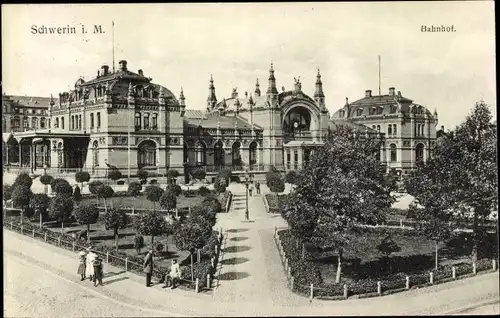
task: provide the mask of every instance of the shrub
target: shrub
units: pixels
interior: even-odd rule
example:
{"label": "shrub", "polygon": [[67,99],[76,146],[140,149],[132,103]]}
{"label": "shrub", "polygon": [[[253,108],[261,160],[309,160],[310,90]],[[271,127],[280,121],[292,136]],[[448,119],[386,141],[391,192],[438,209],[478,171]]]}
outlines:
{"label": "shrub", "polygon": [[417,274],[409,275],[410,279],[410,285],[413,286],[421,285],[429,283],[429,280],[430,278],[428,273],[424,273],[422,274]]}
{"label": "shrub", "polygon": [[30,201],[33,196],[33,193],[30,188],[25,185],[27,184],[22,182],[17,184],[14,188],[12,192],[12,202],[14,207],[24,209],[29,206]]}
{"label": "shrub", "polygon": [[285,187],[285,185],[281,176],[278,172],[269,172],[266,176],[266,183],[271,192],[278,193],[280,193],[284,191]]}
{"label": "shrub", "polygon": [[141,235],[136,235],[134,238],[134,247],[138,255],[139,254],[140,254],[141,249],[145,246],[144,241],[144,237]]}
{"label": "shrub", "polygon": [[75,201],[76,202],[80,202],[82,198],[80,187],[77,186],[79,185],[77,185],[74,190],[73,196]]}
{"label": "shrub", "polygon": [[463,275],[469,274],[472,273],[473,267],[472,269],[472,264],[464,263],[460,264],[455,265],[456,269],[456,275],[457,277]]}
{"label": "shrub", "polygon": [[128,194],[131,196],[137,197],[140,193],[142,189],[142,185],[138,182],[131,182],[128,186]]}
{"label": "shrub", "polygon": [[202,248],[200,252],[204,255],[208,256],[210,258],[216,256],[215,249],[216,246],[220,246],[219,245],[218,237],[219,233],[218,231],[213,231],[209,239],[207,244]]}
{"label": "shrub", "polygon": [[191,170],[191,174],[193,177],[194,178],[198,180],[202,180],[205,179],[206,175],[205,169],[202,167],[196,167]]}
{"label": "shrub", "polygon": [[493,260],[489,259],[484,258],[486,259],[481,259],[476,262],[476,269],[479,273],[479,271],[483,271],[492,269],[492,261]]}
{"label": "shrub", "polygon": [[218,213],[220,213],[222,210],[222,206],[219,200],[214,196],[206,196],[203,200],[203,205],[204,205],[210,208],[213,212]]}
{"label": "shrub", "polygon": [[76,219],[80,225],[86,225],[87,227],[87,234],[89,242],[90,240],[90,225],[96,223],[98,219],[99,215],[99,212],[98,207],[92,204],[82,204],[75,209],[74,214]]}
{"label": "shrub", "polygon": [[167,191],[172,192],[175,196],[179,196],[182,192],[182,188],[179,185],[175,184],[169,184],[166,189]]}
{"label": "shrub", "polygon": [[138,216],[136,220],[135,225],[138,233],[142,235],[150,235],[151,239],[152,247],[154,246],[154,236],[162,235],[162,234],[170,232],[170,228],[162,215],[154,211],[153,211]]}
{"label": "shrub", "polygon": [[113,234],[115,239],[115,249],[118,250],[119,229],[125,229],[130,222],[130,218],[123,209],[110,209],[106,211],[105,218],[105,230],[113,230]]}
{"label": "shrub", "polygon": [[109,198],[113,196],[114,195],[114,191],[113,188],[107,185],[104,185],[98,188],[97,196],[104,199],[105,209],[107,212],[107,198]]}
{"label": "shrub", "polygon": [[116,181],[122,178],[122,174],[120,170],[116,168],[111,168],[109,172],[108,173],[108,178],[112,180],[112,181]]}
{"label": "shrub", "polygon": [[74,206],[73,200],[67,195],[61,194],[56,194],[56,196],[52,198],[49,211],[49,218],[53,220],[57,220],[57,221],[62,223],[67,220],[70,216],[73,210]]}
{"label": "shrub", "polygon": [[143,169],[139,169],[137,173],[137,177],[138,177],[142,184],[146,183],[147,179],[149,175],[149,172],[146,170],[142,168]]}
{"label": "shrub", "polygon": [[206,221],[210,224],[210,228],[214,226],[216,222],[216,212],[214,212],[210,206],[203,204],[200,206],[196,206],[192,208],[189,217],[193,219],[193,220],[200,219]]}
{"label": "shrub", "polygon": [[285,181],[288,183],[293,184],[297,184],[298,179],[298,175],[296,171],[292,170],[285,175]]}
{"label": "shrub", "polygon": [[204,288],[206,287],[207,274],[213,275],[213,269],[210,261],[204,261],[202,262],[193,264],[193,275],[192,277],[190,267],[186,266],[185,266],[181,268],[182,276],[183,279],[195,281],[197,277],[199,280],[199,287]]}
{"label": "shrub", "polygon": [[152,179],[151,181],[150,179],[150,184],[158,184],[158,183],[157,179]]}
{"label": "shrub", "polygon": [[203,186],[198,189],[198,194],[201,196],[205,196],[209,195],[211,191],[207,188],[207,187]]}
{"label": "shrub", "polygon": [[12,193],[14,188],[12,186],[8,185],[4,185],[3,190],[3,194],[2,199],[5,201],[11,200],[12,198]]}
{"label": "shrub", "polygon": [[92,181],[94,182],[90,182],[88,186],[89,188],[89,192],[95,195],[99,194],[98,193],[98,189],[103,186],[103,183],[100,181]]}
{"label": "shrub", "polygon": [[48,185],[49,185],[53,182],[54,178],[52,176],[45,174],[41,176],[40,175],[40,179],[39,177],[41,183],[47,186]]}
{"label": "shrub", "polygon": [[71,196],[73,193],[73,189],[67,180],[60,178],[55,178],[51,184],[52,191],[57,194],[66,195],[67,195]]}
{"label": "shrub", "polygon": [[370,293],[377,292],[377,280],[375,279],[366,279],[364,280],[363,280],[348,284],[348,290],[350,295],[359,294],[365,294]]}
{"label": "shrub", "polygon": [[16,178],[13,184],[13,187],[17,187],[19,185],[23,186],[27,188],[31,188],[33,181],[31,177],[30,177],[28,173],[20,173]]}
{"label": "shrub", "polygon": [[218,177],[219,178],[216,178],[214,185],[215,190],[219,193],[221,193],[225,192],[226,188],[228,184],[227,183],[227,179]]}
{"label": "shrub", "polygon": [[177,170],[169,169],[166,174],[168,180],[172,183],[173,183],[173,180],[177,178],[180,175],[178,171]]}
{"label": "shrub", "polygon": [[160,205],[166,209],[168,210],[175,209],[176,207],[177,202],[177,198],[175,194],[172,192],[168,190],[161,195],[160,200]]}
{"label": "shrub", "polygon": [[226,212],[226,210],[225,210],[227,206],[228,201],[232,195],[232,193],[228,191],[227,191],[220,195],[220,201],[222,208],[223,212]]}
{"label": "shrub", "polygon": [[189,190],[184,190],[183,193],[184,196],[187,197],[192,197],[196,196],[197,192],[198,191],[194,190],[188,189]]}
{"label": "shrub", "polygon": [[159,187],[154,185],[149,185],[151,186],[146,187],[145,191],[147,200],[152,201],[155,209],[156,203],[157,202],[159,202],[164,192],[164,190]]}
{"label": "shrub", "polygon": [[232,171],[231,168],[227,167],[224,167],[218,174],[217,173],[216,180],[217,178],[226,180],[226,184],[228,184],[232,175]]}
{"label": "shrub", "polygon": [[154,250],[160,253],[163,252],[165,247],[163,243],[159,242],[158,241],[155,245]]}
{"label": "shrub", "polygon": [[80,171],[75,173],[75,178],[76,182],[80,183],[82,186],[83,188],[83,183],[86,182],[88,182],[90,179],[90,174],[88,172]]}

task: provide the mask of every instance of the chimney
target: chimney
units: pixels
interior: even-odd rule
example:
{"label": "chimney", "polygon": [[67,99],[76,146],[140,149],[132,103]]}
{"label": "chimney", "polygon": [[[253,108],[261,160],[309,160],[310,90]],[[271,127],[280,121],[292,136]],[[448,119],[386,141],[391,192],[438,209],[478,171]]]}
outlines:
{"label": "chimney", "polygon": [[394,96],[395,94],[395,88],[394,87],[390,87],[389,90],[389,94],[390,96]]}
{"label": "chimney", "polygon": [[365,97],[372,97],[372,91],[370,90],[366,90],[365,93]]}
{"label": "chimney", "polygon": [[444,131],[444,125],[442,125],[441,128],[442,131]]}
{"label": "chimney", "polygon": [[108,75],[109,71],[109,66],[107,65],[102,65],[101,68],[101,73],[100,71],[101,76],[105,76]]}
{"label": "chimney", "polygon": [[144,76],[143,71],[144,70],[140,69],[139,68],[138,73],[140,76]]}
{"label": "chimney", "polygon": [[249,92],[245,91],[245,98],[248,98],[248,93]]}
{"label": "chimney", "polygon": [[122,71],[126,71],[127,69],[127,62],[126,60],[123,60],[119,61],[119,70]]}
{"label": "chimney", "polygon": [[236,88],[233,88],[232,95],[231,93],[232,98],[237,98],[238,97],[238,93]]}

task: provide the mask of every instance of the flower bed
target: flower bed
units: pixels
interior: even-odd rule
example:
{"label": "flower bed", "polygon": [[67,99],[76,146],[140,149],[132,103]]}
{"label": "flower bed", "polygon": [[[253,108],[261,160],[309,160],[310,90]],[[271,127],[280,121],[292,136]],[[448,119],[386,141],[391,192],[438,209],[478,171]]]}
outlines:
{"label": "flower bed", "polygon": [[[305,256],[302,260],[302,243],[297,248],[297,242],[289,230],[282,230],[277,232],[276,243],[282,245],[277,247],[282,249],[286,258],[290,269],[290,273],[293,278],[293,291],[309,297],[311,292],[310,287],[313,283],[314,295],[323,299],[341,299],[344,294],[344,283],[336,284],[329,284],[324,282],[322,275],[315,263],[310,261],[311,255],[305,251]],[[410,287],[425,286],[430,285],[430,271],[427,271],[406,276],[403,272],[381,277],[362,279],[347,283],[348,292],[347,296],[358,295],[361,297],[371,297],[379,295],[378,290],[378,282],[380,282],[381,288],[381,294],[388,294],[401,291],[406,290],[406,277],[409,278]],[[451,280],[452,278],[453,266],[447,265],[436,270],[432,270],[434,284]],[[464,263],[454,265],[457,277],[461,275],[472,274],[473,268],[471,264]],[[484,271],[492,269],[492,261],[489,259],[481,259],[476,264],[476,268],[477,272]]]}

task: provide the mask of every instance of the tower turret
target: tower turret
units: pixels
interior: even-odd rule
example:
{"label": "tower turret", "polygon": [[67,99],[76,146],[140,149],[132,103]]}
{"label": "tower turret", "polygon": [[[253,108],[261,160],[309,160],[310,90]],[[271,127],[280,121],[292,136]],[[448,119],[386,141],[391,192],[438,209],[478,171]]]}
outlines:
{"label": "tower turret", "polygon": [[213,77],[211,74],[209,89],[209,94],[207,100],[207,110],[210,111],[216,106],[217,100],[215,92],[215,87],[213,83],[214,83]]}
{"label": "tower turret", "polygon": [[268,83],[268,88],[266,93],[266,97],[267,101],[271,106],[271,107],[275,107],[277,106],[278,98],[278,92],[276,86],[276,79],[274,75],[274,69],[273,64],[272,62],[270,67],[269,74],[270,72]]}
{"label": "tower turret", "polygon": [[314,98],[318,106],[321,110],[324,110],[325,108],[325,96],[323,90],[322,84],[320,71],[319,68],[318,68],[315,93],[314,94]]}
{"label": "tower turret", "polygon": [[258,78],[257,78],[256,82],[255,95],[257,96],[261,96],[261,93],[260,86]]}

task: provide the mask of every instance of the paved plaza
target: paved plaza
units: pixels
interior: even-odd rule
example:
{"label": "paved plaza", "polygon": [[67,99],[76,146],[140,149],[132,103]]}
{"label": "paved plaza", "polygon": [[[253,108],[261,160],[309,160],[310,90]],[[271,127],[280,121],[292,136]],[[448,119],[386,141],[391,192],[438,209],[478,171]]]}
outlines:
{"label": "paved plaza", "polygon": [[[492,313],[498,312],[499,289],[498,284],[498,272],[388,296],[365,299],[351,299],[343,301],[322,301],[315,298],[311,304],[307,298],[294,294],[288,289],[285,276],[273,238],[274,227],[287,225],[281,217],[267,214],[261,196],[253,196],[249,198],[250,223],[245,221],[245,189],[241,184],[231,184],[230,189],[234,194],[233,209],[227,214],[219,214],[216,228],[221,229],[226,237],[213,291],[196,294],[192,291],[163,289],[159,284],[146,289],[143,277],[106,265],[105,270],[104,286],[95,287],[88,281],[81,282],[76,274],[78,263],[77,255],[11,231],[4,231],[5,277],[5,316],[25,316],[52,317],[64,315],[68,317],[91,316],[220,316],[347,315],[384,315],[464,313],[473,310]],[[269,191],[263,186],[263,194]]]}

